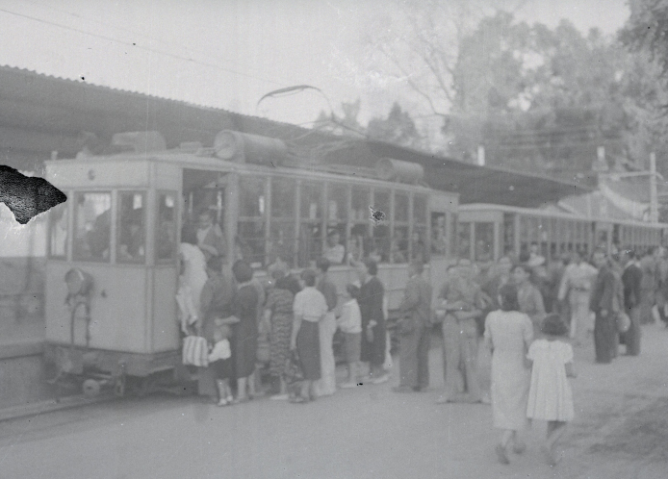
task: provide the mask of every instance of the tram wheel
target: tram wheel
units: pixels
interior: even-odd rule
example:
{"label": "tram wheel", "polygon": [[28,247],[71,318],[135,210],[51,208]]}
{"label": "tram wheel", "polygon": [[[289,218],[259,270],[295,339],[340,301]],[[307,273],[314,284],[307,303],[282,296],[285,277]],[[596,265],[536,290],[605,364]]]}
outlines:
{"label": "tram wheel", "polygon": [[82,391],[85,397],[92,398],[98,396],[100,392],[101,386],[99,382],[93,379],[88,379],[83,382]]}

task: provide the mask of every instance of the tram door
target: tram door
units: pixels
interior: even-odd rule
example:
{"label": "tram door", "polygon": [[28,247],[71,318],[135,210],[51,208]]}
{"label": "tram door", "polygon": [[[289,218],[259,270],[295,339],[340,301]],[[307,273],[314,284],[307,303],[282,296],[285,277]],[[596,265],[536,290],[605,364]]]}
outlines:
{"label": "tram door", "polygon": [[610,223],[598,221],[598,222],[593,223],[594,236],[593,241],[593,245],[594,249],[602,249],[608,254],[611,250],[612,241],[613,233],[613,225]]}

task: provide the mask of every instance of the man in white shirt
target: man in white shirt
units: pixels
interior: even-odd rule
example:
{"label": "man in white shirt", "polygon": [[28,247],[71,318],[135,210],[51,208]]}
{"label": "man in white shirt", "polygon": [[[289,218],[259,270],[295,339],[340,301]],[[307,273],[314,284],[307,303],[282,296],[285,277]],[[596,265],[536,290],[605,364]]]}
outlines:
{"label": "man in white shirt", "polygon": [[570,337],[575,339],[575,345],[583,345],[586,339],[590,315],[589,306],[592,284],[598,273],[597,269],[583,261],[580,253],[577,251],[573,253],[573,260],[567,267],[564,272],[558,294],[558,301],[564,301],[568,295],[571,314]]}
{"label": "man in white shirt", "polygon": [[345,249],[343,245],[339,244],[340,236],[338,231],[334,230],[328,234],[327,241],[327,247],[326,247],[323,255],[330,263],[335,265],[342,264],[344,259],[345,253]]}
{"label": "man in white shirt", "polygon": [[226,248],[225,240],[222,231],[219,226],[213,223],[213,216],[212,212],[208,210],[203,210],[199,216],[199,223],[197,233],[198,246],[203,252],[207,261],[214,256],[225,256]]}

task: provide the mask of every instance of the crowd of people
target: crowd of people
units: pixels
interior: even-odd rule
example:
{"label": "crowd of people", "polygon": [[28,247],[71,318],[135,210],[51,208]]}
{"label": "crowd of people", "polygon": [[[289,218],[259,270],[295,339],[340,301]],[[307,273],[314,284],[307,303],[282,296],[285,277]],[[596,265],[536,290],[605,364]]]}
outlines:
{"label": "crowd of people", "polygon": [[[509,463],[509,448],[520,454],[525,448],[521,433],[529,419],[548,420],[548,435],[543,449],[549,464],[557,463],[556,446],[573,414],[573,400],[567,376],[574,376],[573,347],[583,347],[592,331],[596,363],[610,363],[617,355],[620,341],[629,356],[640,354],[640,324],[666,318],[668,263],[660,250],[649,249],[639,259],[631,249],[611,256],[598,249],[588,263],[578,251],[547,263],[533,246],[514,261],[506,255],[493,264],[478,265],[465,258],[447,268],[447,279],[433,302],[431,284],[423,277],[424,261],[419,258],[408,265],[409,277],[398,315],[399,353],[399,384],[392,390],[398,393],[422,392],[429,387],[428,351],[433,330],[438,324],[443,338],[444,393],[436,400],[440,404],[459,402],[492,404],[495,427],[502,430],[496,453],[500,462]],[[343,255],[335,234],[331,236],[330,251],[316,262],[314,269],[303,269],[297,279],[284,262],[277,261],[268,269],[271,281],[264,285],[254,279],[252,267],[244,260],[234,261],[231,279],[222,274],[222,236],[212,229],[210,218],[202,216],[198,230],[184,228],[181,247],[182,273],[178,295],[183,334],[204,337],[210,350],[207,365],[198,368],[198,392],[222,406],[245,402],[268,391],[272,399],[303,403],[336,393],[338,388],[353,388],[361,384],[381,384],[388,381],[389,342],[384,287],[378,276],[377,260],[368,257],[354,262],[359,280],[346,286],[341,305],[338,290],[327,274],[332,261],[341,262]],[[478,372],[479,348],[483,343],[492,353],[490,390],[482,387]],[[337,385],[333,343],[337,328],[340,333],[347,372],[345,381]],[[270,378],[268,386],[259,379],[260,371]]]}

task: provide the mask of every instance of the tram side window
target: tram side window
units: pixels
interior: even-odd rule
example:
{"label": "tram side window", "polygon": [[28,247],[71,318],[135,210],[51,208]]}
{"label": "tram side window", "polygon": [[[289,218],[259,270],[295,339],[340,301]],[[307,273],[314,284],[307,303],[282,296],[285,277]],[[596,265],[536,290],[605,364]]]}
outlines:
{"label": "tram side window", "polygon": [[347,201],[350,191],[348,187],[341,185],[331,184],[329,186],[327,200],[327,244],[323,255],[333,264],[339,264],[344,263],[347,252],[346,237],[347,211]]}
{"label": "tram side window", "polygon": [[75,236],[73,246],[73,254],[75,260],[110,261],[111,210],[111,194],[107,192],[91,192],[89,193],[76,193],[75,198]]}
{"label": "tram side window", "polygon": [[137,192],[118,192],[119,208],[117,234],[117,262],[121,263],[125,263],[129,262],[134,263],[144,262],[145,256],[146,220],[145,194]]}
{"label": "tram side window", "polygon": [[350,237],[348,240],[348,259],[351,261],[358,261],[365,257],[370,247],[370,243],[368,234],[370,213],[369,207],[370,201],[369,189],[353,185],[351,195],[351,210],[349,216],[351,224]]}
{"label": "tram side window", "polygon": [[410,206],[408,193],[397,191],[394,198],[394,230],[390,248],[391,258],[392,263],[404,263],[408,261],[409,251],[409,208]]}
{"label": "tram side window", "polygon": [[65,258],[67,254],[68,217],[68,203],[61,203],[49,211],[49,255],[53,258]]}
{"label": "tram side window", "polygon": [[295,245],[295,206],[296,182],[293,180],[285,178],[273,178],[271,192],[271,219],[270,244],[268,250],[268,261],[272,265],[279,257],[291,267],[294,267]]}
{"label": "tram side window", "polygon": [[300,267],[308,267],[311,262],[315,261],[322,256],[322,246],[324,241],[323,222],[323,201],[324,185],[319,182],[303,182],[300,188],[300,212],[299,235],[298,263]]}
{"label": "tram side window", "polygon": [[266,223],[265,219],[266,203],[263,178],[241,177],[239,183],[239,212],[237,242],[237,248],[242,258],[256,268],[265,266],[265,235]]}
{"label": "tram side window", "polygon": [[515,252],[515,215],[512,213],[504,213],[503,218],[503,248],[502,250],[504,255],[514,256]]}
{"label": "tram side window", "polygon": [[157,221],[156,246],[157,261],[168,260],[174,260],[176,251],[176,200],[174,194],[165,194],[163,193],[158,195]]}
{"label": "tram side window", "polygon": [[486,262],[493,260],[494,230],[494,224],[490,222],[479,222],[475,224],[474,238],[475,236],[475,261]]}
{"label": "tram side window", "polygon": [[372,223],[372,236],[373,238],[372,249],[369,253],[369,257],[373,258],[381,262],[388,262],[391,248],[390,227],[391,218],[390,215],[390,192],[386,190],[376,190],[374,193],[374,199]]}
{"label": "tram side window", "polygon": [[409,252],[410,260],[428,263],[430,258],[430,239],[428,235],[428,227],[427,220],[428,216],[427,205],[427,198],[423,195],[415,195],[413,199],[413,230],[409,248]]}
{"label": "tram side window", "polygon": [[458,252],[458,258],[463,259],[470,259],[471,247],[471,222],[462,222],[460,221],[457,226],[458,236],[457,246]]}
{"label": "tram side window", "polygon": [[442,256],[447,255],[448,249],[447,217],[445,213],[439,212],[431,212],[431,230],[432,234],[431,245],[431,251],[433,255]]}

